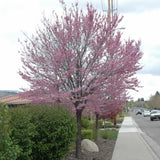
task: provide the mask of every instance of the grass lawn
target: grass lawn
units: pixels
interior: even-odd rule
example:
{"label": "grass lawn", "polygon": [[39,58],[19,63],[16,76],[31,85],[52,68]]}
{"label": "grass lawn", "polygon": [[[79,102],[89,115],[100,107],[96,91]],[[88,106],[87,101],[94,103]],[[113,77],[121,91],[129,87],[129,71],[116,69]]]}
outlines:
{"label": "grass lawn", "polygon": [[116,140],[118,135],[118,131],[116,130],[109,130],[105,129],[107,130],[99,130],[98,133],[98,137],[104,138],[105,139],[109,139]]}

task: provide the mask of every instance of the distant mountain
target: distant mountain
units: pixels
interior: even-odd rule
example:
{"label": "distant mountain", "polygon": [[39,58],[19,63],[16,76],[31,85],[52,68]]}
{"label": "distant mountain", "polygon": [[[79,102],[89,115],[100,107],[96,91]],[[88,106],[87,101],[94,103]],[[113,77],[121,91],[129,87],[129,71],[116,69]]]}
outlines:
{"label": "distant mountain", "polygon": [[9,90],[0,90],[0,98],[3,97],[10,96],[8,95],[13,95],[19,93],[19,91]]}

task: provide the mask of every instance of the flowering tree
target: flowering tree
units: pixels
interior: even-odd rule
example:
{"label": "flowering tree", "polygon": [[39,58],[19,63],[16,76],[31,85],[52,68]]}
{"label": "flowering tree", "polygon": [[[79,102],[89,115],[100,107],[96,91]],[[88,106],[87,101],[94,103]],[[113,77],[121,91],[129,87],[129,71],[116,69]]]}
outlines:
{"label": "flowering tree", "polygon": [[121,33],[116,30],[117,27],[122,18],[119,18],[116,14],[111,21],[109,16],[99,13],[89,4],[87,4],[87,12],[84,12],[79,8],[77,3],[73,4],[71,8],[67,9],[63,1],[60,3],[64,4],[64,15],[60,18],[55,12],[51,18],[52,19],[43,18],[43,28],[38,29],[35,35],[29,38],[27,36],[25,41],[21,42],[22,46],[21,53],[22,55],[23,69],[19,72],[23,79],[24,79],[30,83],[30,91],[28,92],[33,102],[38,103],[46,102],[54,104],[59,103],[67,104],[69,106],[73,106],[74,111],[76,112],[78,133],[77,131],[76,154],[77,159],[81,157],[81,117],[82,113],[85,108],[94,108],[90,102],[94,101],[95,96],[99,98],[107,95],[108,83],[112,83],[111,77],[120,77],[125,85],[128,85],[134,89],[137,85],[137,80],[131,78],[135,73],[137,71],[141,68],[138,63],[142,55],[140,51],[140,42],[136,42],[133,40],[128,40],[123,43],[121,41]]}
{"label": "flowering tree", "polygon": [[132,84],[133,82],[138,85],[137,81],[132,79],[132,83],[128,83],[125,82],[126,78],[128,78],[129,77],[124,78],[123,75],[116,75],[109,77],[107,81],[107,85],[104,87],[103,88],[104,91],[99,93],[103,94],[101,95],[96,95],[96,93],[93,93],[95,94],[91,96],[94,97],[90,103],[92,103],[90,109],[95,113],[96,117],[96,124],[95,129],[96,127],[95,134],[95,140],[97,139],[98,127],[98,119],[110,118],[114,118],[113,121],[114,121],[114,125],[116,125],[116,120],[115,118],[117,114],[121,111],[121,108],[127,100],[128,99],[130,98],[128,94],[127,96],[127,89],[134,89]]}

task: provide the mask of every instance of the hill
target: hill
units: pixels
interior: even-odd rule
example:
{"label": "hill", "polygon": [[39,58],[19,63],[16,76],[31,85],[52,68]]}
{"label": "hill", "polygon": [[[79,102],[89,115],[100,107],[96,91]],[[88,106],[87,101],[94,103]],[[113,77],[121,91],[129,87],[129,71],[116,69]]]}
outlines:
{"label": "hill", "polygon": [[13,95],[19,93],[19,91],[7,90],[0,90],[0,99],[2,97],[6,97],[10,95]]}

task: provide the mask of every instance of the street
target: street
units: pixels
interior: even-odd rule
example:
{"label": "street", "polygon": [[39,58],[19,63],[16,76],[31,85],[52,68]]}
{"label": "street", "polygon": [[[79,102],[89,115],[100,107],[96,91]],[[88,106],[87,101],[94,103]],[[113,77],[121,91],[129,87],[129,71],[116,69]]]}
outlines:
{"label": "street", "polygon": [[160,136],[159,138],[160,134],[160,121],[155,121],[157,120],[153,121],[152,120],[151,122],[149,117],[143,117],[143,115],[135,115],[135,113],[133,113],[131,114],[134,119],[138,125],[141,130],[149,136],[160,145]]}
{"label": "street", "polygon": [[143,115],[137,115],[133,112],[131,112],[131,115],[135,121],[138,125],[140,129],[143,133],[144,134],[142,134],[144,138],[150,146],[159,157],[160,157],[159,148],[160,150],[160,137],[159,139],[160,133],[160,121],[154,120],[156,121],[150,121],[150,117],[143,117]]}

